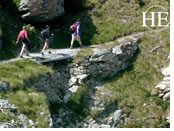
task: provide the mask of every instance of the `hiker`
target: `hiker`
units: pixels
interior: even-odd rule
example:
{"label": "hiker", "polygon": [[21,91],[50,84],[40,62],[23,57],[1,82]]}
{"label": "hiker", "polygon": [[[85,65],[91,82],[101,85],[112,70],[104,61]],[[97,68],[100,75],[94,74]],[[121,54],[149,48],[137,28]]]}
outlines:
{"label": "hiker", "polygon": [[80,19],[79,19],[72,25],[71,25],[70,29],[72,33],[72,37],[70,49],[72,49],[74,41],[77,40],[82,48],[82,43],[80,38],[81,34],[80,25]]}
{"label": "hiker", "polygon": [[[44,55],[44,53],[45,49],[49,49],[49,40],[51,36],[50,33],[50,26],[48,25],[46,25],[46,28],[41,31],[41,36],[44,41],[44,46],[41,52],[42,55]],[[48,53],[51,54],[51,53],[50,49]],[[53,37],[53,32],[52,35]]]}
{"label": "hiker", "polygon": [[31,56],[29,55],[30,47],[30,40],[28,39],[28,35],[26,29],[25,25],[24,27],[23,25],[23,30],[20,31],[17,38],[16,44],[18,44],[19,40],[20,40],[22,44],[22,48],[19,56],[21,58],[23,58],[23,54],[25,50],[27,56]]}

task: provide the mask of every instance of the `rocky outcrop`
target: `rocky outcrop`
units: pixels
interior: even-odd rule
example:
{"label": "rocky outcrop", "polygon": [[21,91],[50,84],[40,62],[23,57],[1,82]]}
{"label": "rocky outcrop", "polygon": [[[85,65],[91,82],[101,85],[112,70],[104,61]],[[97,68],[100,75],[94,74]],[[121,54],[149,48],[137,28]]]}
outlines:
{"label": "rocky outcrop", "polygon": [[23,13],[22,17],[23,19],[28,20],[34,22],[42,22],[50,20],[63,15],[64,13],[64,0],[21,0],[19,10],[20,11]]}
{"label": "rocky outcrop", "polygon": [[84,58],[83,62],[75,62],[68,65],[68,66],[72,68],[70,70],[71,78],[69,82],[69,86],[72,87],[78,86],[80,84],[87,78],[90,77],[96,78],[97,76],[101,78],[111,77],[118,73],[118,72],[127,68],[130,63],[130,59],[134,56],[138,48],[138,44],[140,41],[139,39],[135,38],[131,41],[129,41],[121,43],[118,45],[114,46],[110,49],[105,48],[101,47],[97,47],[92,49],[93,54],[90,55]]}
{"label": "rocky outcrop", "polygon": [[167,101],[165,100],[170,100],[170,66],[166,67],[168,68],[163,68],[161,71],[164,76],[163,80],[154,88],[157,88],[159,92],[159,98],[160,96],[163,100]]}

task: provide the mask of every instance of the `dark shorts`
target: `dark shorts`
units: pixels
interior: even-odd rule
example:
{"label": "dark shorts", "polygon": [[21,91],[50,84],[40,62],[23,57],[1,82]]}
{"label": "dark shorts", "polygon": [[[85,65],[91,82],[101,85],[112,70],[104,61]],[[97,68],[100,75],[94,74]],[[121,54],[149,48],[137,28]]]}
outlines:
{"label": "dark shorts", "polygon": [[29,50],[27,51],[31,51],[31,47],[30,40],[26,39],[25,40],[21,40],[21,42],[25,44],[27,49]]}

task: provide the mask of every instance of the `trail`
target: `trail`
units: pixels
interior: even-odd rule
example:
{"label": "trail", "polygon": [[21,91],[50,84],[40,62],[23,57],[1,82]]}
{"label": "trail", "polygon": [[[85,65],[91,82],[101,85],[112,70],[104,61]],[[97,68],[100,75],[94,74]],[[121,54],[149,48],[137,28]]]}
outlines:
{"label": "trail", "polygon": [[[1,60],[0,63],[1,64],[12,62],[25,59],[30,59],[36,61],[40,63],[44,63],[54,61],[69,59],[74,57],[81,49],[82,48],[67,49],[68,48],[64,49],[51,49],[51,54],[48,53],[48,51],[45,51],[45,55],[43,56],[39,53],[30,53],[30,56],[24,56],[24,58],[16,58],[8,60]],[[130,39],[128,38],[132,39],[132,38],[144,35],[146,33],[155,33],[163,31],[169,29],[167,26],[166,28],[162,28],[153,30],[151,31],[139,32],[131,34],[126,36],[120,37],[116,39],[119,42],[121,42],[125,40],[126,39]],[[101,45],[90,45],[92,46],[88,46],[91,48],[94,48],[99,46]],[[112,44],[113,42],[112,40],[111,42],[107,42],[107,44]],[[84,47],[87,48],[88,48],[88,47]]]}

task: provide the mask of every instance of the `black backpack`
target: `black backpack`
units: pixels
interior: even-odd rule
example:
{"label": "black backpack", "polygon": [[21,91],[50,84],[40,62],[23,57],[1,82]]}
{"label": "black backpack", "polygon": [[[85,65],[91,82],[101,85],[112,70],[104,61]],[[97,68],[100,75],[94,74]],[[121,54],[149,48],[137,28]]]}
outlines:
{"label": "black backpack", "polygon": [[49,30],[47,29],[43,29],[45,30],[42,30],[40,34],[43,39],[49,38]]}

